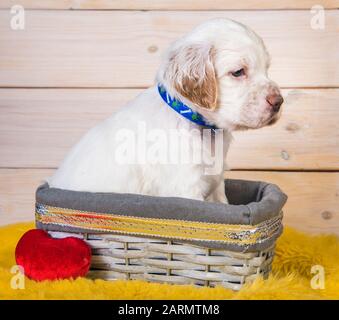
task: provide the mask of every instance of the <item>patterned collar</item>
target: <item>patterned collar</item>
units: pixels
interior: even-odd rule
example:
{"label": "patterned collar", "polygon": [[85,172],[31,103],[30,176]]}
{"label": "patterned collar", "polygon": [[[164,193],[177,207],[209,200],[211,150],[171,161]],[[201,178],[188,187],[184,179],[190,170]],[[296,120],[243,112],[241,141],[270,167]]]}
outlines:
{"label": "patterned collar", "polygon": [[213,130],[218,129],[215,126],[207,124],[203,116],[198,113],[194,111],[189,107],[187,105],[176,99],[171,97],[167,92],[165,88],[159,84],[158,86],[158,90],[160,95],[166,104],[169,106],[178,113],[190,121]]}

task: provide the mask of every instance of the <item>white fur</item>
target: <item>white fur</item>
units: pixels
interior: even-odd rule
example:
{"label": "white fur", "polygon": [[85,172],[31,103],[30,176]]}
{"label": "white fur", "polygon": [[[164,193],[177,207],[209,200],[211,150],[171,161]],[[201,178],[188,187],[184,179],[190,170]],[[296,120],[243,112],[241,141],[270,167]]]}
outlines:
{"label": "white fur", "polygon": [[[248,128],[260,128],[278,117],[277,113],[273,116],[265,97],[272,92],[279,92],[278,88],[267,76],[267,69],[269,65],[269,57],[262,41],[255,33],[239,23],[225,19],[215,19],[207,22],[199,26],[190,33],[177,41],[170,47],[157,74],[157,81],[163,84],[171,95],[181,100],[200,113],[212,124],[224,129],[224,158],[227,152],[233,130]],[[182,139],[201,139],[192,133],[192,128],[201,131],[201,127],[194,124],[170,109],[159,96],[155,85],[142,93],[112,116],[89,131],[71,151],[54,175],[48,179],[50,186],[64,189],[82,191],[132,193],[159,196],[175,196],[203,200],[226,202],[223,184],[223,174],[226,164],[223,165],[215,175],[206,175],[202,164],[154,164],[148,163],[124,164],[118,163],[115,152],[119,146],[116,137],[117,133],[123,129],[127,129],[137,134],[138,123],[143,122],[148,130],[160,130],[166,132],[177,130],[182,132]],[[207,68],[214,68],[218,84],[217,107],[213,109],[195,104],[175,90],[174,83],[181,87],[183,77],[193,77],[198,82],[205,78]],[[234,78],[231,73],[246,66],[246,76],[241,79]],[[195,48],[192,55],[187,53],[187,47]],[[202,152],[210,156],[209,151],[203,148]],[[173,65],[173,55],[177,65]],[[173,152],[179,152],[175,148]]]}

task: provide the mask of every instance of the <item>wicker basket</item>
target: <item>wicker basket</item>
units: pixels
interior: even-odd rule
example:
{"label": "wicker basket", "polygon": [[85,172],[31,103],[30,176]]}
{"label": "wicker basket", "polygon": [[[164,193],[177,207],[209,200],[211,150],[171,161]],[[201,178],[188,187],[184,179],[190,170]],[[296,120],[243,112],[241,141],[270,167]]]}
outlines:
{"label": "wicker basket", "polygon": [[[95,204],[96,210],[88,210],[89,201],[84,207],[79,207],[83,202],[82,198],[70,209],[70,199],[78,199],[80,194],[72,191],[59,190],[56,198],[53,194],[54,190],[44,186],[37,190],[37,226],[50,232],[53,237],[60,238],[72,236],[84,239],[92,249],[92,257],[91,270],[87,277],[109,280],[124,279],[139,279],[156,282],[210,286],[218,285],[238,291],[244,284],[252,281],[260,275],[266,279],[270,271],[274,253],[275,242],[282,230],[281,220],[282,216],[281,209],[286,200],[286,196],[276,186],[263,183],[242,182],[248,186],[244,189],[241,184],[240,190],[246,190],[246,199],[239,197],[239,181],[229,180],[227,184],[228,196],[235,204],[226,206],[232,211],[248,209],[252,214],[249,224],[238,224],[240,217],[230,216],[235,223],[230,224],[211,222],[202,222],[200,215],[198,221],[177,220],[153,218],[150,212],[155,209],[152,205],[153,199],[147,198],[147,206],[153,210],[143,212],[143,218],[136,217],[137,211],[133,210],[142,207],[138,201],[135,208],[131,207],[132,215],[127,217],[121,215],[113,216],[109,212],[109,223],[107,223],[107,211]],[[201,203],[185,199],[190,205],[207,206],[213,211],[212,204]],[[169,237],[168,233],[171,228],[178,231]],[[127,195],[128,204],[136,200]],[[142,232],[137,231],[141,224],[138,219],[142,219]],[[110,203],[114,213],[117,209],[114,203]],[[244,204],[239,204],[245,200],[257,200]],[[176,207],[180,201],[178,197],[174,202]],[[95,199],[99,198],[103,194],[96,194]],[[159,209],[158,199],[156,208]],[[85,199],[91,196],[87,194]]]}
{"label": "wicker basket", "polygon": [[221,285],[234,290],[239,290],[243,284],[253,281],[260,274],[266,279],[270,271],[274,253],[274,246],[262,251],[244,253],[240,253],[226,250],[205,248],[173,241],[164,241],[152,239],[108,234],[80,234],[49,231],[53,238],[63,238],[69,236],[75,236],[85,240],[92,247],[92,257],[91,270],[87,276],[94,279],[116,280],[121,279],[128,280],[137,279],[163,283],[182,284],[191,284],[207,286]]}

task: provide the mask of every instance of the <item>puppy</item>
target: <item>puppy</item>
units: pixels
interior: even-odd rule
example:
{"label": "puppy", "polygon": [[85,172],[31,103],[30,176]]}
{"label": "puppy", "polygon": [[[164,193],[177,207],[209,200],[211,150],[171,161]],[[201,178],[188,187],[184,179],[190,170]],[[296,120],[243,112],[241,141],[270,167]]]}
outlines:
{"label": "puppy", "polygon": [[[202,24],[172,44],[164,57],[156,77],[156,85],[146,90],[112,116],[89,131],[71,151],[53,176],[48,179],[49,186],[68,190],[98,192],[136,193],[145,195],[179,197],[227,203],[223,180],[223,173],[226,167],[225,159],[233,130],[255,129],[272,124],[279,118],[283,101],[278,86],[268,78],[267,72],[270,62],[269,55],[261,38],[244,25],[228,19],[215,19]],[[221,165],[215,166],[214,170],[208,172],[206,165],[215,159],[217,141],[221,141],[220,132],[222,137]],[[205,162],[190,161],[182,162],[178,161],[180,153],[198,158],[206,158]],[[178,134],[169,147],[168,138],[173,132]],[[210,137],[210,144],[202,143],[204,136]],[[154,144],[158,144],[158,150],[154,153]],[[185,149],[178,145],[187,142]],[[145,156],[153,152],[151,160]],[[155,137],[162,137],[155,143]],[[172,161],[165,161],[169,156]],[[151,137],[145,138],[149,132]],[[205,135],[206,130],[211,132]]]}

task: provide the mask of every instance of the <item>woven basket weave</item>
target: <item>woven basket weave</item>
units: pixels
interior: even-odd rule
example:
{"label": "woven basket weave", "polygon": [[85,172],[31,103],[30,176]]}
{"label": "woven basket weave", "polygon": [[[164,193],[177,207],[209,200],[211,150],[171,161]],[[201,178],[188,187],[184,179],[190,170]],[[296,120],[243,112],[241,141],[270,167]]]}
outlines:
{"label": "woven basket weave", "polygon": [[270,271],[274,253],[274,246],[262,251],[242,253],[225,250],[206,248],[182,243],[175,241],[164,241],[152,239],[108,234],[67,233],[50,231],[51,236],[55,238],[63,238],[69,236],[75,236],[84,240],[92,247],[92,257],[91,270],[88,276],[94,279],[98,278],[108,280],[125,279],[123,280],[138,279],[161,283],[184,284],[191,284],[207,286],[214,286],[218,285],[238,291],[244,284],[252,281],[260,274],[266,279]]}
{"label": "woven basket weave", "polygon": [[211,286],[219,285],[238,291],[244,284],[252,281],[259,276],[266,278],[269,274],[274,254],[275,243],[282,231],[282,208],[287,198],[277,186],[265,183],[234,180],[228,180],[225,184],[226,192],[231,205],[216,204],[180,198],[162,198],[142,196],[114,194],[94,194],[49,188],[47,184],[37,189],[36,219],[37,227],[46,230],[55,238],[74,236],[85,240],[92,249],[92,257],[91,270],[87,277],[109,280],[124,279],[140,279],[154,282]]}

